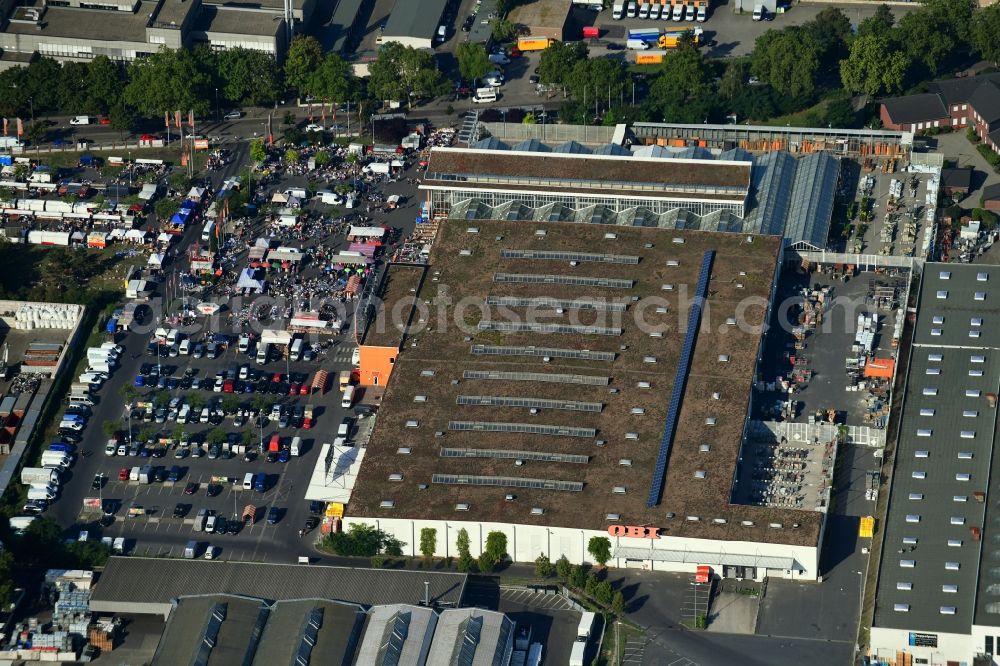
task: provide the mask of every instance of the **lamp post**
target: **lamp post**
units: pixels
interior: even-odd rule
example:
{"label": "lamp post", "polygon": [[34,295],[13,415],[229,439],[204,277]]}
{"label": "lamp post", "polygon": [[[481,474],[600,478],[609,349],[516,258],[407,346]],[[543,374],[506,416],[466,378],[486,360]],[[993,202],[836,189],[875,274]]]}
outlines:
{"label": "lamp post", "polygon": [[221,117],[219,105],[218,89],[216,86],[215,90],[215,94],[216,116],[217,122],[221,122]]}

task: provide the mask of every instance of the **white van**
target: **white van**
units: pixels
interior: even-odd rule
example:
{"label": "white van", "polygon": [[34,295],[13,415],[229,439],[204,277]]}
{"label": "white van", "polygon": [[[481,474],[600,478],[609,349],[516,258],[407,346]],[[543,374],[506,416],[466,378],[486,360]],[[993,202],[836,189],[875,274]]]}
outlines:
{"label": "white van", "polygon": [[268,352],[270,347],[270,343],[260,342],[257,347],[256,362],[258,364],[263,364],[267,362]]}
{"label": "white van", "polygon": [[254,474],[247,472],[244,477],[242,486],[244,490],[253,490],[253,484]]}
{"label": "white van", "polygon": [[[338,427],[337,436],[339,437],[348,438],[350,430],[350,419],[344,418]],[[346,390],[345,393],[346,396]]]}
{"label": "white van", "polygon": [[472,100],[475,103],[487,103],[496,102],[499,96],[497,90],[491,87],[486,88],[480,88],[476,90]]}
{"label": "white van", "polygon": [[292,341],[289,353],[290,361],[299,361],[301,357],[303,342],[302,338],[297,338]]}
{"label": "white van", "polygon": [[344,391],[342,397],[342,408],[350,408],[352,405],[354,400],[355,388],[354,386],[348,386]]}
{"label": "white van", "polygon": [[89,116],[75,116],[70,119],[70,124],[75,126],[80,125],[89,125],[91,121]]}
{"label": "white van", "polygon": [[204,242],[208,242],[211,240],[214,229],[214,222],[209,221],[204,224],[201,239]]}
{"label": "white van", "polygon": [[179,353],[182,355],[189,355],[191,350],[191,342],[189,338],[185,338],[180,341],[178,348]]}
{"label": "white van", "polygon": [[93,400],[89,396],[76,394],[78,395],[71,395],[68,401],[69,405],[84,405],[92,408],[95,404]]}
{"label": "white van", "polygon": [[356,204],[356,199],[355,194],[351,193],[346,196],[344,203],[345,208],[349,209],[353,209]]}
{"label": "white van", "polygon": [[343,203],[343,198],[338,193],[327,190],[321,190],[317,192],[317,196],[323,204],[332,205],[339,205]]}
{"label": "white van", "polygon": [[296,436],[291,439],[289,454],[292,456],[299,456],[300,454],[302,441],[300,436]]}

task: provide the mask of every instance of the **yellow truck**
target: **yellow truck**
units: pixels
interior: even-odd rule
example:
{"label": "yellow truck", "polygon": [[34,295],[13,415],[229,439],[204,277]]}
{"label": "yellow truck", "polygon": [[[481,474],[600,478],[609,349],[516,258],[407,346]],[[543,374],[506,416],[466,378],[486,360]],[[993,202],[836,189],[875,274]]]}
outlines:
{"label": "yellow truck", "polygon": [[521,51],[530,51],[543,50],[549,47],[555,40],[547,37],[523,37],[518,39],[517,48]]}

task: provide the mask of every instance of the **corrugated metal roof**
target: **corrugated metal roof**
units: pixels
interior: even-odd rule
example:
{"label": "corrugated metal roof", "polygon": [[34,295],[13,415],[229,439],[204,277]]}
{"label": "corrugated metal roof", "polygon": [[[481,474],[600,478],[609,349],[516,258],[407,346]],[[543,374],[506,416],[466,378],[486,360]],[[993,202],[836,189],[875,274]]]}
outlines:
{"label": "corrugated metal roof", "polygon": [[465,659],[458,662],[470,666],[491,666],[508,663],[513,646],[514,634],[514,623],[502,613],[475,608],[447,609],[440,614],[426,664],[448,664],[455,663],[453,657],[463,650]]}
{"label": "corrugated metal roof", "polygon": [[129,607],[143,608],[147,612],[165,612],[173,599],[187,595],[229,593],[270,600],[320,598],[357,603],[364,606],[420,601],[424,595],[424,581],[430,581],[430,599],[458,604],[463,596],[466,579],[464,574],[359,569],[340,567],[274,564],[266,563],[121,557],[111,557],[92,597],[92,608],[100,612],[120,612]]}
{"label": "corrugated metal roof", "polygon": [[828,153],[819,152],[810,154],[798,160],[795,171],[795,176],[783,235],[791,244],[804,243],[817,250],[825,248],[829,232],[839,175],[839,161]]}
{"label": "corrugated metal roof", "polygon": [[371,610],[365,632],[355,663],[358,666],[382,666],[386,664],[397,666],[422,666],[426,661],[438,616],[429,608],[410,605],[379,606]]}

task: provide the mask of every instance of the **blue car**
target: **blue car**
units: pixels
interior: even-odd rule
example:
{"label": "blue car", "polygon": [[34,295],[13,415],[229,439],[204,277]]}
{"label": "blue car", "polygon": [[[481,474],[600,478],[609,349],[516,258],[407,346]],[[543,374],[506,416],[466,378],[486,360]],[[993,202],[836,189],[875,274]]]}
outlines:
{"label": "blue car", "polygon": [[161,389],[165,389],[167,386],[167,377],[163,376],[161,376],[158,381],[157,384],[157,388]]}
{"label": "blue car", "polygon": [[283,449],[279,452],[278,459],[278,463],[286,463],[290,460],[290,455],[289,450]]}
{"label": "blue car", "polygon": [[167,389],[173,390],[179,388],[180,380],[174,377],[168,377],[166,383]]}
{"label": "blue car", "polygon": [[145,377],[142,375],[136,375],[134,382],[134,386],[142,389],[145,385]]}

